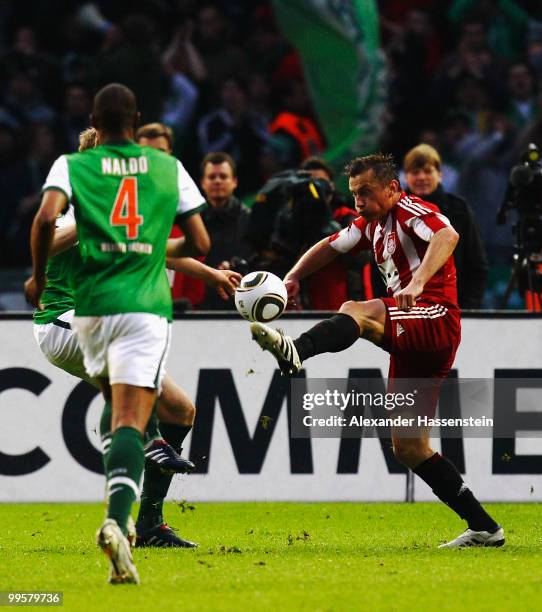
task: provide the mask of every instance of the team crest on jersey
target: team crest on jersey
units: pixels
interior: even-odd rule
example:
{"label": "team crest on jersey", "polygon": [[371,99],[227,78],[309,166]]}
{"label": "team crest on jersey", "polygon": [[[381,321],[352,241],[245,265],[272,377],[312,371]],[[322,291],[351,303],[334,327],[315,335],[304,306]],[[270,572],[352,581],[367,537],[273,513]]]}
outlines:
{"label": "team crest on jersey", "polygon": [[396,248],[396,236],[395,232],[391,232],[387,237],[386,242],[386,251],[391,255],[395,252]]}

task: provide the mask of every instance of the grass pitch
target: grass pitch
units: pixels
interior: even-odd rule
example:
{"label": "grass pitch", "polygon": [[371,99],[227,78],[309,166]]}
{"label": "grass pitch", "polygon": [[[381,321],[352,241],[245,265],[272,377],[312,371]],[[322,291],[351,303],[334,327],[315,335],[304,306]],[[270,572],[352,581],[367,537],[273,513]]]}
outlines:
{"label": "grass pitch", "polygon": [[0,504],[0,591],[64,591],[64,609],[122,611],[155,610],[233,610],[372,610],[464,609],[485,610],[542,609],[542,507],[537,504],[492,504],[491,511],[506,529],[507,544],[499,549],[436,550],[437,544],[458,535],[464,526],[443,504],[239,503],[180,505],[167,503],[166,516],[171,524],[180,528],[180,533],[201,543],[197,550],[137,549],[134,556],[143,583],[139,587],[131,585],[107,585],[108,561],[94,545],[94,532],[103,519],[103,504]]}

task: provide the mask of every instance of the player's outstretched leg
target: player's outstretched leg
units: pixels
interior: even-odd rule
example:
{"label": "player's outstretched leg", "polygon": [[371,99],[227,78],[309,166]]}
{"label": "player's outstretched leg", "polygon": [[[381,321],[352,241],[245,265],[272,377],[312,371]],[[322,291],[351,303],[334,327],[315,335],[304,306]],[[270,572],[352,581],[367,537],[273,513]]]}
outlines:
{"label": "player's outstretched leg", "polygon": [[274,330],[263,324],[256,322],[251,324],[251,331],[253,339],[259,344],[262,349],[271,352],[276,359],[283,374],[292,375],[298,373],[305,360],[316,355],[328,352],[339,352],[347,349],[361,337],[376,343],[380,341],[384,330],[385,308],[382,300],[372,300],[365,302],[345,302],[337,314],[317,324],[294,340],[278,330]]}
{"label": "player's outstretched leg", "polygon": [[434,494],[457,514],[468,523],[468,528],[464,533],[450,542],[440,545],[439,548],[458,548],[476,546],[498,547],[505,543],[504,531],[485,510],[465,483],[457,469],[449,460],[430,448],[427,434],[418,439],[407,439],[393,436],[394,452],[399,461],[411,468],[416,474],[430,486]]}
{"label": "player's outstretched leg", "polygon": [[276,359],[280,369],[284,375],[296,375],[300,370],[302,365],[302,361],[293,340],[290,336],[286,336],[281,330],[275,330],[259,322],[254,322],[250,325],[252,337],[262,349],[271,352]]}
{"label": "player's outstretched leg", "polygon": [[[198,544],[180,537],[163,519],[163,504],[172,480],[172,474],[159,469],[148,461],[146,461],[140,509],[137,520],[137,546],[193,548]],[[157,414],[160,420],[159,427],[164,438],[174,451],[180,456],[182,452],[182,444],[192,427],[195,416],[195,406],[185,392],[170,378],[166,376],[163,381],[161,394],[157,404]]]}

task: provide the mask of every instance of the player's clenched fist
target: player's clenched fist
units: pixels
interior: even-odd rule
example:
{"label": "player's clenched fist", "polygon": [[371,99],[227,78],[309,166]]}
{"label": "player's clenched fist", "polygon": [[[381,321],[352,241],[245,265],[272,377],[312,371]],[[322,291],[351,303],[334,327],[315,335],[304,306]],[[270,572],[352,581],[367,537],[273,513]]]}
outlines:
{"label": "player's clenched fist", "polygon": [[423,291],[424,285],[413,278],[408,285],[394,295],[397,307],[400,310],[409,311],[415,304],[417,299]]}
{"label": "player's clenched fist", "polygon": [[24,290],[26,299],[29,304],[36,308],[42,310],[43,308],[40,303],[40,299],[43,293],[45,287],[46,279],[39,281],[32,275],[24,284]]}
{"label": "player's clenched fist", "polygon": [[298,280],[294,277],[284,277],[284,283],[287,290],[288,298],[288,303],[294,303],[295,299],[298,295],[300,290],[300,284]]}

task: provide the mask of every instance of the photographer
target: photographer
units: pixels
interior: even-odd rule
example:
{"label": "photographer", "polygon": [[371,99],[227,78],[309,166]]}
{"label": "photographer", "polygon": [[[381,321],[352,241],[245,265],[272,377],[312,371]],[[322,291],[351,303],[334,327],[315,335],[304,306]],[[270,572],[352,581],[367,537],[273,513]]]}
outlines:
{"label": "photographer", "polygon": [[[250,213],[249,209],[233,194],[238,185],[235,161],[227,154],[222,152],[214,152],[205,156],[201,165],[201,186],[209,206],[201,215],[211,240],[211,248],[205,259],[205,263],[214,268],[233,269],[244,275],[248,271],[246,260],[251,252],[245,237]],[[226,303],[213,291],[206,291],[204,298],[198,308],[203,310],[210,309],[230,309],[234,307],[231,300]]]}
{"label": "photographer", "polygon": [[441,181],[442,176],[440,155],[431,145],[420,144],[409,151],[404,158],[404,168],[408,192],[437,205],[442,213],[448,218],[459,235],[459,241],[453,255],[457,272],[458,303],[461,308],[481,308],[488,271],[487,258],[478,227],[471,208],[465,200],[453,194],[444,191]]}

